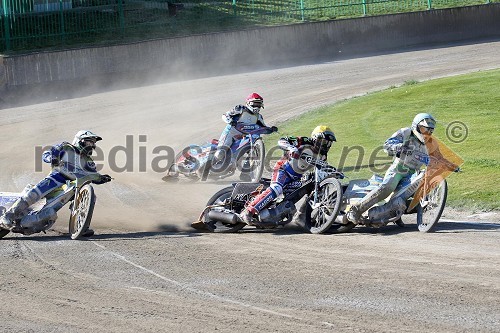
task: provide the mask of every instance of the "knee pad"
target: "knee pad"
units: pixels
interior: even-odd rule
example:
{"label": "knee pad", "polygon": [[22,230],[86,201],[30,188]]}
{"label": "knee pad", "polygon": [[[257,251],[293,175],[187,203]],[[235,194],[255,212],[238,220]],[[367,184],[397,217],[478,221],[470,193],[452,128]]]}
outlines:
{"label": "knee pad", "polygon": [[39,191],[35,187],[25,193],[21,198],[23,200],[30,206],[36,202],[40,199],[40,195]]}

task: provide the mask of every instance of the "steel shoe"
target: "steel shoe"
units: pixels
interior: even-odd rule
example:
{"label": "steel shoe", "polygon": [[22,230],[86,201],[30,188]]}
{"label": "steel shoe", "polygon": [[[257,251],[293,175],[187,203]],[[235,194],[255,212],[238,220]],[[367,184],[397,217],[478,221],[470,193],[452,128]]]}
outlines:
{"label": "steel shoe", "polygon": [[5,229],[11,230],[15,225],[14,218],[14,213],[10,212],[8,212],[6,213],[0,217],[0,226]]}

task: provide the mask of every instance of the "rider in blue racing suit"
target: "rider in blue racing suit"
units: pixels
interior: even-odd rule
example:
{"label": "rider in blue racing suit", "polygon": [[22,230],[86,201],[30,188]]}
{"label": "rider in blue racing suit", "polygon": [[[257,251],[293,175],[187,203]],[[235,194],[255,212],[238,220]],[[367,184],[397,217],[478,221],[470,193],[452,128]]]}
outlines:
{"label": "rider in blue racing suit", "polygon": [[313,131],[310,137],[287,137],[281,138],[278,142],[279,147],[286,152],[284,156],[275,165],[270,185],[267,189],[253,199],[240,214],[240,219],[251,226],[254,215],[258,215],[267,205],[283,193],[283,188],[289,183],[300,179],[304,173],[308,171],[312,166],[304,160],[300,158],[302,154],[308,154],[317,159],[326,161],[328,152],[333,142],[335,142],[336,138],[332,130],[326,126],[317,126]]}
{"label": "rider in blue racing suit", "polygon": [[[75,176],[67,168],[59,167],[63,158],[74,163],[78,163],[81,168],[89,172],[96,172],[95,164],[91,157],[93,151],[96,147],[96,142],[103,138],[87,130],[81,130],[76,134],[72,143],[65,142],[52,146],[50,150],[44,152],[42,156],[43,161],[52,165],[52,172],[48,175],[16,201],[5,213],[0,219],[0,224],[9,229],[15,227],[15,221],[23,218],[28,211],[28,207],[46,196],[56,189],[65,184],[67,180],[74,180]],[[93,183],[99,184],[109,182],[112,178],[108,175],[101,175],[101,179]],[[89,236],[93,234],[93,230],[89,229],[82,235]]]}
{"label": "rider in blue racing suit", "polygon": [[[260,127],[267,127],[261,114],[260,115],[260,110],[264,108],[263,98],[258,93],[251,93],[246,99],[246,105],[237,105],[231,110],[222,115],[222,120],[227,124],[222,133],[218,141],[217,150],[214,156],[214,161],[212,164],[220,163],[226,159],[226,157],[230,157],[230,167],[235,168],[235,156],[226,156],[231,153],[230,148],[237,138],[241,138],[245,133],[241,132],[237,127],[237,125],[244,125],[245,130],[251,130]],[[272,132],[276,132],[278,130],[276,126],[271,126]]]}

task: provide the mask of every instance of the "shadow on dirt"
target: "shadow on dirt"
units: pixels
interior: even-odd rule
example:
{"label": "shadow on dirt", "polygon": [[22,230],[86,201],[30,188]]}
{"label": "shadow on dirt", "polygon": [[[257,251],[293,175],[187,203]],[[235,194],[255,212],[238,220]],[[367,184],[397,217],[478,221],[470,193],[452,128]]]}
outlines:
{"label": "shadow on dirt", "polygon": [[[96,234],[91,237],[83,238],[77,241],[112,239],[140,239],[157,238],[163,236],[174,237],[196,237],[213,234],[213,233],[202,230],[175,230],[170,226],[162,226],[166,230],[142,232],[104,233],[100,233],[96,229]],[[483,232],[500,232],[500,223],[482,222],[460,222],[442,221],[437,224],[433,233],[450,233]],[[346,233],[337,233],[332,229],[324,234],[336,236],[346,235],[353,236],[357,234],[373,234],[390,236],[410,232],[419,232],[416,224],[408,224],[404,227],[400,227],[396,225],[389,225],[379,228],[374,228],[358,226]],[[296,225],[288,225],[284,227],[272,229],[259,229],[251,227],[242,229],[237,233],[246,234],[273,234],[279,236],[288,236],[293,235],[308,234],[308,232],[301,227]],[[50,242],[66,240],[70,240],[69,234],[52,230],[57,235],[49,234],[40,234],[29,236],[25,236],[14,234],[8,234],[1,240],[28,240],[42,242]]]}
{"label": "shadow on dirt", "polygon": [[[181,237],[194,237],[202,235],[198,232],[187,230],[189,231],[159,231],[137,232],[131,232],[101,233],[97,229],[95,234],[90,237],[83,237],[77,240],[76,241],[111,239],[140,239],[157,238],[160,236],[169,236],[170,238]],[[17,234],[8,234],[0,240],[28,240],[40,242],[53,242],[58,241],[71,240],[69,233],[63,233],[55,230],[51,230],[51,233],[45,234],[37,234],[29,236],[25,236]],[[51,234],[52,232],[57,234]]]}
{"label": "shadow on dirt", "polygon": [[470,232],[493,231],[500,231],[500,223],[484,222],[460,222],[444,221],[440,222],[436,225],[435,232],[454,232],[458,233],[463,232]]}
{"label": "shadow on dirt", "polygon": [[[462,222],[440,221],[435,227],[432,233],[450,233],[473,232],[496,231],[500,231],[500,223],[482,222]],[[405,227],[400,227],[392,224],[379,228],[373,228],[361,226],[357,226],[346,234],[374,234],[395,235],[400,233],[413,232],[419,232],[417,225],[413,223],[411,224],[406,224]],[[336,234],[332,231],[327,234]]]}
{"label": "shadow on dirt", "polygon": [[192,237],[196,237],[201,236],[199,233],[187,231],[175,232],[160,231],[158,232],[142,232],[120,233],[98,233],[93,236],[88,238],[90,240],[116,239],[142,239],[157,238],[160,236],[169,236],[169,238]]}

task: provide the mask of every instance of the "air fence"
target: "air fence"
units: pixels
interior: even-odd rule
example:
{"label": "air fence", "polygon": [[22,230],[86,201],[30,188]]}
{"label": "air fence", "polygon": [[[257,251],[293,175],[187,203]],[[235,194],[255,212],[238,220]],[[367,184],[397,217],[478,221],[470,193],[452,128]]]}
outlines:
{"label": "air fence", "polygon": [[480,1],[412,0],[395,1],[391,0],[346,0],[342,1],[320,0],[225,0],[221,1],[191,0],[183,2],[174,2],[163,0],[0,0],[0,52],[5,54],[22,53],[40,50],[56,50],[79,47],[106,45],[188,35],[248,29],[258,27],[368,16],[485,4],[496,2],[500,0],[484,0]]}

